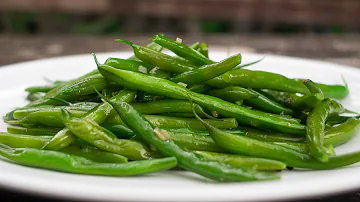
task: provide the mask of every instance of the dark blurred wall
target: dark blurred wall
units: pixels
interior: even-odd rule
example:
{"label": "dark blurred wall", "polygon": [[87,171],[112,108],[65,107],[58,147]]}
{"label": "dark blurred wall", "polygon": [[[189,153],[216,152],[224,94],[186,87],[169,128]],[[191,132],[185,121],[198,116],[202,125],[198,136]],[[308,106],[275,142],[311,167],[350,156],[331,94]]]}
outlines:
{"label": "dark blurred wall", "polygon": [[127,33],[145,34],[157,32],[194,34],[211,33],[228,33],[232,34],[241,33],[346,33],[360,33],[360,0],[354,0],[104,0],[100,1],[88,0],[0,0],[0,33],[7,33],[58,34],[62,33],[71,34],[90,34],[95,35]]}

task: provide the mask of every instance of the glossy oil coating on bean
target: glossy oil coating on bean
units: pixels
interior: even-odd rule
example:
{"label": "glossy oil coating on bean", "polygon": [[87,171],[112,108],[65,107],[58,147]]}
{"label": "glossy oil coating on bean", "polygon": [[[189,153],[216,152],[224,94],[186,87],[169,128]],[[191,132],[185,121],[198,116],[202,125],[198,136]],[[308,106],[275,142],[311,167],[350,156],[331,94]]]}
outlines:
{"label": "glossy oil coating on bean", "polygon": [[133,72],[116,69],[109,66],[103,65],[98,67],[100,72],[108,79],[120,84],[126,85],[126,87],[133,88],[152,93],[159,94],[177,99],[186,99],[191,98],[198,104],[211,110],[216,111],[225,116],[236,118],[239,123],[273,129],[288,133],[301,134],[305,134],[305,126],[300,124],[291,123],[260,111],[251,110],[222,100],[211,96],[195,93],[190,91],[182,86],[169,81]]}
{"label": "glossy oil coating on bean", "polygon": [[69,112],[65,110],[62,111],[65,126],[71,131],[71,132],[79,138],[99,148],[104,150],[122,155],[129,158],[129,159],[136,160],[150,159],[154,156],[148,147],[140,142],[132,140],[119,139],[111,132],[106,130],[95,123],[86,119],[82,119],[71,116]]}
{"label": "glossy oil coating on bean", "polygon": [[207,128],[210,134],[213,139],[219,146],[228,151],[232,153],[277,160],[283,162],[288,166],[300,168],[317,169],[329,169],[336,168],[356,163],[360,161],[360,152],[356,152],[344,155],[332,157],[329,157],[328,162],[324,163],[319,161],[308,154],[302,153],[292,149],[278,145],[253,139],[246,137],[224,132],[210,125],[205,122],[202,122]]}
{"label": "glossy oil coating on bean", "polygon": [[223,181],[239,181],[262,180],[278,179],[279,175],[272,173],[260,172],[251,170],[239,169],[235,169],[221,163],[212,161],[206,161],[193,153],[186,151],[170,140],[164,136],[154,132],[155,127],[133,108],[128,104],[123,102],[121,103],[117,103],[113,105],[126,124],[136,133],[140,135],[144,141],[155,146],[163,155],[177,157],[178,165],[183,168],[194,172],[214,180]]}
{"label": "glossy oil coating on bean", "polygon": [[195,63],[200,65],[213,64],[214,62],[199,52],[193,49],[182,43],[166,37],[162,35],[156,35],[152,37],[153,41],[161,46],[170,50],[179,56],[191,61]]}
{"label": "glossy oil coating on bean", "polygon": [[257,97],[258,95],[254,93],[248,89],[237,86],[231,86],[221,89],[217,89],[211,90],[205,93],[217,97],[230,102],[234,102],[242,100],[244,100]]}
{"label": "glossy oil coating on bean", "polygon": [[[45,147],[46,149],[53,150],[58,150],[67,146],[74,142],[76,138],[74,136],[67,128],[64,128],[64,129],[60,131],[49,141]],[[100,124],[101,123],[110,115],[113,110],[113,109],[109,104],[105,103],[102,103],[98,105],[98,106],[91,110],[87,113],[81,118],[88,119]],[[136,93],[136,91],[135,91],[124,89],[111,99],[114,101],[120,100],[130,102],[133,100]]]}
{"label": "glossy oil coating on bean", "polygon": [[133,48],[135,56],[139,59],[144,62],[158,67],[162,69],[167,70],[174,73],[182,73],[186,71],[192,70],[194,66],[180,59],[151,49],[146,47],[140,46],[138,45],[125,40],[118,40],[116,41],[126,43],[128,44]]}
{"label": "glossy oil coating on bean", "polygon": [[257,109],[263,110],[263,111],[276,114],[280,114],[291,115],[294,113],[293,110],[290,109],[285,107],[278,103],[270,99],[254,90],[250,89],[248,90],[252,92],[252,93],[256,95],[256,97],[244,100],[244,103],[248,105]]}
{"label": "glossy oil coating on bean", "polygon": [[213,160],[223,162],[223,163],[231,165],[233,167],[244,168],[260,170],[283,170],[286,166],[287,165],[279,161],[271,160],[267,159],[244,156],[232,154],[220,153],[204,151],[195,151],[195,153],[205,157],[206,158],[210,160]]}
{"label": "glossy oil coating on bean", "polygon": [[[188,118],[172,117],[168,116],[152,115],[144,115],[144,117],[154,125],[158,127],[179,128],[188,128],[200,130],[205,130],[205,127],[201,125],[199,121],[193,118]],[[226,118],[222,119],[206,119],[206,121],[213,124],[222,129],[232,128],[236,128],[237,126],[237,121],[233,118]],[[111,116],[104,122],[107,123],[112,123],[123,124],[123,122],[119,116]]]}
{"label": "glossy oil coating on bean", "polygon": [[324,139],[325,123],[328,117],[333,114],[338,114],[344,112],[344,109],[341,104],[328,98],[324,100],[311,111],[307,119],[306,124],[307,122],[306,131],[306,137],[309,147],[310,154],[319,160],[323,162],[328,162],[328,157],[326,153],[324,146],[323,148],[324,143]]}
{"label": "glossy oil coating on bean", "polygon": [[99,163],[80,157],[56,151],[41,150],[30,148],[18,148],[16,149],[0,144],[0,155],[18,164],[33,167],[43,168],[65,172],[84,174],[96,175],[119,176],[125,176],[140,175],[149,173],[162,171],[174,167],[177,163],[176,158],[171,157],[160,159],[137,161],[126,163]]}
{"label": "glossy oil coating on bean", "polygon": [[310,92],[309,91],[304,84],[298,82],[281,75],[273,73],[261,71],[255,71],[244,69],[233,70],[228,72],[222,76],[223,82],[222,83],[218,82],[219,86],[238,85],[244,87],[255,88],[266,89],[270,89],[288,92],[300,93],[307,94]]}
{"label": "glossy oil coating on bean", "polygon": [[61,130],[61,128],[54,128],[38,127],[26,128],[28,127],[14,126],[11,125],[7,127],[7,131],[8,133],[17,134],[34,135],[44,135],[53,136]]}
{"label": "glossy oil coating on bean", "polygon": [[204,65],[198,68],[179,74],[174,77],[170,78],[171,81],[176,82],[174,83],[181,82],[187,84],[198,84],[214,78],[226,72],[241,63],[241,55],[237,54],[217,63],[206,65]]}

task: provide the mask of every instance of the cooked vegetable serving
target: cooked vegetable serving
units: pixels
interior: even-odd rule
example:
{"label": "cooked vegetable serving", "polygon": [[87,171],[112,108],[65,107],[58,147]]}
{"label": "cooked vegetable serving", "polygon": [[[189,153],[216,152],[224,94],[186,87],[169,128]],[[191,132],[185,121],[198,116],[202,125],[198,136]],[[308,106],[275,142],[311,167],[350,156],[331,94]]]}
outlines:
{"label": "cooked vegetable serving", "polygon": [[[328,85],[305,79],[290,78],[276,73],[248,69],[262,59],[243,65],[240,52],[216,62],[210,57],[207,43],[196,42],[188,46],[179,39],[174,40],[163,35],[155,35],[147,46],[142,46],[129,41],[120,39],[115,41],[130,45],[135,55],[127,59],[110,57],[102,65],[93,53],[96,69],[80,77],[67,81],[58,81],[42,86],[32,86],[27,88],[29,104],[15,109],[4,116],[4,120],[8,125],[7,132],[0,132],[0,155],[2,159],[22,165],[79,174],[121,176],[142,175],[178,167],[216,181],[231,182],[281,179],[279,171],[290,168],[323,170],[343,167],[360,161],[360,151],[336,156],[334,147],[346,143],[360,131],[359,115],[345,108],[338,102],[349,94],[348,85]],[[172,56],[161,52],[164,48],[174,53]]]}

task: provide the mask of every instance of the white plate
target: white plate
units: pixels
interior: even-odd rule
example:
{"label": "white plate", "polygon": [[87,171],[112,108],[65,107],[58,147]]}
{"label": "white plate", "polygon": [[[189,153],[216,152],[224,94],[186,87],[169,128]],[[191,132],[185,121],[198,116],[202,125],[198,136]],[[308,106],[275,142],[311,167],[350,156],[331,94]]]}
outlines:
{"label": "white plate", "polygon": [[[195,174],[184,171],[170,171],[137,177],[105,177],[70,174],[26,167],[0,161],[0,185],[7,188],[39,194],[64,198],[91,200],[153,201],[252,201],[303,198],[318,195],[333,194],[360,188],[360,164],[334,170],[322,171],[283,171],[281,180],[277,181],[237,183],[217,183],[206,179]],[[29,86],[46,84],[45,78],[56,80],[69,79],[85,74],[96,67],[90,54],[39,60],[11,65],[0,68],[0,116],[11,110],[24,105],[26,93],[22,90]],[[360,84],[359,80],[360,74],[360,69],[317,61],[287,57],[267,55],[264,60],[250,68],[255,69],[262,69],[283,74],[290,77],[301,78],[308,78],[325,83],[333,84],[337,83],[342,84],[341,74],[347,81],[350,88],[350,96],[342,102],[350,109],[360,111]],[[335,150],[340,154],[360,149],[360,136],[357,136],[345,145],[340,146]],[[131,53],[107,53],[98,55],[100,61],[104,61],[108,56],[126,58]],[[221,51],[213,51],[210,56],[216,60],[224,59],[227,55]],[[244,62],[253,61],[260,58],[260,55],[250,54],[243,54]],[[6,126],[1,120],[0,131],[6,131]]]}

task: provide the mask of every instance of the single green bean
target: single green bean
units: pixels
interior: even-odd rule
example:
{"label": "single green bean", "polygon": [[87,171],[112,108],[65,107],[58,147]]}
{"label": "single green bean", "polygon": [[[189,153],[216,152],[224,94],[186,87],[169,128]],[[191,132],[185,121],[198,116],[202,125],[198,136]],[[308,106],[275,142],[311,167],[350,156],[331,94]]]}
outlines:
{"label": "single green bean", "polygon": [[[56,109],[50,110],[52,109],[46,109],[48,110],[41,111],[37,111],[30,113],[23,118],[21,120],[21,125],[25,126],[26,127],[37,126],[41,126],[54,127],[61,128],[65,127],[65,126],[62,120],[62,117],[60,109]],[[73,115],[77,117],[81,117],[88,112],[85,111],[69,110]]]}
{"label": "single green bean", "polygon": [[293,110],[290,109],[285,107],[278,103],[270,99],[254,90],[250,89],[248,90],[252,92],[252,93],[256,95],[256,97],[244,100],[244,103],[256,109],[258,109],[268,112],[276,114],[280,114],[291,115],[294,113]]}
{"label": "single green bean", "polygon": [[103,163],[124,163],[129,162],[127,158],[118,154],[108,152],[98,149],[94,147],[79,145],[71,145],[69,146],[64,148],[58,151],[78,156],[83,157],[92,161]]}
{"label": "single green bean", "polygon": [[198,68],[179,74],[174,77],[170,78],[171,81],[176,82],[180,82],[188,84],[198,84],[214,78],[226,72],[241,63],[241,55],[237,54],[217,63],[212,63],[208,65],[204,65]]}
{"label": "single green bean", "polygon": [[306,130],[306,137],[309,148],[310,154],[317,159],[322,162],[328,162],[328,156],[323,145],[324,145],[324,136],[325,124],[328,117],[333,114],[338,114],[344,112],[344,109],[341,104],[340,104],[335,101],[326,98],[309,113],[306,123],[307,123]]}
{"label": "single green bean", "polygon": [[200,46],[199,52],[207,58],[209,58],[208,44],[204,43],[201,43]]}
{"label": "single green bean", "polygon": [[34,135],[43,135],[52,136],[59,132],[62,129],[60,128],[52,128],[36,127],[26,128],[28,127],[13,126],[9,126],[7,127],[7,131],[8,133],[17,134]]}
{"label": "single green bean", "polygon": [[39,149],[43,147],[47,141],[51,140],[51,136],[36,136],[20,134],[14,134],[2,132],[0,132],[0,144],[5,144],[11,147],[18,148],[35,148]]}
{"label": "single green bean", "polygon": [[360,129],[360,120],[352,118],[350,118],[345,122],[336,127],[330,129],[325,132],[324,139],[324,144],[333,145],[334,147],[342,144],[348,141],[354,136],[359,133]]}
{"label": "single green bean", "polygon": [[40,92],[42,93],[46,93],[56,87],[54,86],[56,85],[53,85],[49,86],[34,86],[26,88],[25,91],[28,92],[32,94],[32,93],[36,93]]}
{"label": "single green bean", "polygon": [[[179,128],[188,128],[200,130],[205,130],[205,126],[201,125],[199,121],[193,118],[188,118],[172,117],[156,115],[144,115],[146,119],[152,123],[154,125],[158,127]],[[225,118],[223,119],[206,119],[206,121],[222,129],[232,128],[236,128],[237,126],[237,121],[233,118]],[[115,115],[116,116],[111,116],[104,122],[107,123],[114,123],[123,124],[123,122],[119,116]]]}
{"label": "single green bean", "polygon": [[253,157],[237,155],[234,154],[218,153],[206,151],[195,151],[195,153],[200,155],[208,159],[208,160],[219,161],[229,165],[233,167],[240,168],[245,168],[259,170],[283,170],[287,165],[279,161],[261,158],[257,158]]}
{"label": "single green bean", "polygon": [[28,101],[32,102],[37,100],[41,100],[39,99],[43,98],[44,94],[42,93],[29,93],[26,98]]}
{"label": "single green bean", "polygon": [[336,99],[340,99],[339,100],[344,98],[349,94],[349,90],[346,84],[345,86],[342,85],[332,85],[317,83],[317,86],[321,89],[324,94],[325,97]]}
{"label": "single green bean", "polygon": [[322,94],[323,96],[323,93],[321,89],[312,81],[309,79],[305,79],[307,80],[303,80],[302,83],[306,85],[305,86],[309,89],[310,92],[314,94],[315,93]]}
{"label": "single green bean", "polygon": [[80,103],[76,103],[69,105],[71,106],[55,106],[49,105],[33,106],[21,108],[18,108],[13,111],[13,117],[16,119],[23,119],[23,118],[31,113],[41,111],[43,112],[48,111],[54,112],[56,111],[60,112],[60,108],[64,108],[71,111],[73,110],[76,111],[85,111],[85,112],[89,111],[98,105],[98,103],[92,102],[78,102]]}
{"label": "single green bean", "polygon": [[208,85],[204,84],[196,84],[192,85],[188,85],[187,88],[191,91],[198,93],[204,93],[210,90],[212,88]]}
{"label": "single green bean", "polygon": [[237,86],[231,86],[221,89],[216,89],[208,91],[207,94],[217,97],[230,102],[234,102],[242,100],[244,100],[252,98],[256,98],[258,95],[248,89]]}
{"label": "single green bean", "polygon": [[4,145],[0,145],[0,155],[11,161],[21,165],[43,168],[65,172],[96,175],[119,176],[123,176],[140,175],[149,173],[162,171],[174,167],[177,163],[176,158],[172,157],[160,159],[137,161],[126,163],[99,163],[80,157],[56,151],[41,150],[30,148],[19,148],[15,149]]}
{"label": "single green bean", "polygon": [[321,103],[324,98],[323,94],[317,93],[313,93],[315,94],[311,94],[305,95],[297,99],[290,103],[289,103],[291,108],[294,109],[305,111],[306,111],[310,110],[314,108],[319,104]]}
{"label": "single green bean", "polygon": [[222,75],[223,82],[218,82],[218,87],[225,87],[231,85],[236,85],[244,87],[252,88],[269,89],[297,93],[309,94],[309,91],[305,85],[292,79],[290,79],[284,76],[279,74],[262,71],[256,71],[244,69],[237,69],[228,72]]}
{"label": "single green bean", "polygon": [[215,63],[199,52],[193,49],[182,43],[166,37],[161,35],[156,35],[152,38],[155,43],[156,43],[162,46],[162,47],[166,48],[175,53],[175,54],[199,65],[211,64]]}
{"label": "single green bean", "polygon": [[226,151],[215,144],[215,143],[210,136],[205,135],[201,135],[189,133],[184,133],[174,132],[168,131],[168,135],[169,135],[171,140],[172,140],[176,143],[181,145],[186,148],[192,150],[209,151],[218,152],[222,152]]}
{"label": "single green bean", "polygon": [[98,75],[94,75],[87,78],[74,83],[73,85],[67,86],[63,88],[61,94],[64,95],[72,95],[70,96],[79,95],[86,95],[91,94],[95,92],[94,89],[101,90],[102,90],[106,87],[107,83],[105,79],[105,78],[100,75],[96,74]]}

